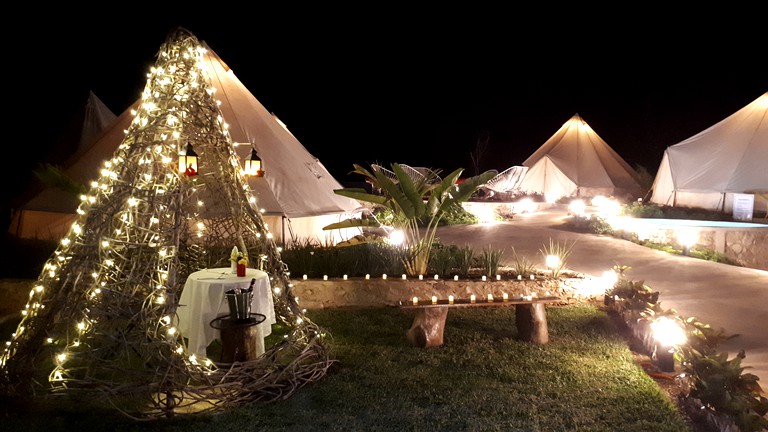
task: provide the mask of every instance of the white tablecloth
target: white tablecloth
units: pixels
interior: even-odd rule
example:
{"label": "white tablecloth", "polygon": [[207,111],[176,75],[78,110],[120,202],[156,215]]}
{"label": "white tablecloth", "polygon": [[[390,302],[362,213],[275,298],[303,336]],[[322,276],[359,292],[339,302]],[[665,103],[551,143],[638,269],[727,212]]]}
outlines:
{"label": "white tablecloth", "polygon": [[271,325],[276,323],[273,299],[268,276],[266,272],[250,268],[246,269],[246,277],[239,277],[231,272],[231,267],[206,269],[193,273],[188,277],[181,295],[177,312],[179,322],[178,327],[182,335],[188,338],[188,350],[198,356],[206,358],[206,348],[215,339],[219,339],[219,331],[210,326],[210,322],[220,316],[229,314],[229,307],[225,295],[226,290],[236,288],[247,289],[250,284],[251,279],[256,278],[251,306],[251,312],[266,315],[265,321],[257,325],[257,331],[260,337],[259,342],[262,354],[264,350],[264,343],[263,338],[271,334]]}

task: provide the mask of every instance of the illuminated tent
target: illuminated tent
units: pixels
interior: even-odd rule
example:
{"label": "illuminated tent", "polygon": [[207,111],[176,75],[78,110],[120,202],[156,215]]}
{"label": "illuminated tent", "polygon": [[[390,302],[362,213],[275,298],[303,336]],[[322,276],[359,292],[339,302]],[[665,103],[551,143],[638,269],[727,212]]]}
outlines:
{"label": "illuminated tent", "polygon": [[755,194],[755,209],[765,209],[768,191],[768,92],[755,100],[723,120],[687,139],[666,149],[653,184],[652,203],[680,207],[692,207],[731,212],[733,208],[733,193]]}
{"label": "illuminated tent", "polygon": [[[323,231],[322,227],[348,218],[363,209],[358,201],[335,194],[333,190],[343,188],[317,158],[308,151],[277,117],[270,113],[243,84],[211,48],[202,42],[207,51],[203,56],[203,61],[210,73],[208,81],[221,103],[220,108],[242,166],[254,147],[266,171],[263,177],[249,176],[248,183],[263,212],[263,217],[278,242],[285,242],[314,239],[324,244],[328,240],[334,243],[360,233],[354,229]],[[58,189],[49,189],[14,212],[9,232],[24,238],[60,238],[68,229],[75,217],[75,210],[80,201],[76,197]],[[122,141],[139,105],[139,100],[120,115],[116,120],[87,151],[79,153],[77,158],[65,171],[66,175],[77,182],[85,185],[98,176],[105,160],[109,159]]]}
{"label": "illuminated tent", "polygon": [[[66,395],[72,403],[108,405],[133,418],[146,419],[222,410],[256,402],[285,399],[304,386],[323,377],[333,361],[326,345],[326,332],[306,317],[293,295],[288,270],[261,214],[258,201],[253,202],[214,92],[205,78],[204,48],[190,32],[176,28],[161,47],[147,79],[141,102],[118,146],[78,207],[76,219],[47,262],[31,290],[19,324],[0,353],[0,392],[4,397]],[[201,269],[228,266],[233,245],[254,260],[259,259],[272,287],[276,321],[286,333],[257,358],[227,363],[193,354],[180,330],[177,309],[188,275]],[[194,171],[180,169],[179,151],[193,147],[199,158]]]}
{"label": "illuminated tent", "polygon": [[552,136],[527,159],[522,163],[528,169],[519,187],[521,192],[543,194],[550,203],[562,197],[593,197],[599,195],[634,198],[640,194],[641,188],[636,171],[620,156],[576,113]]}

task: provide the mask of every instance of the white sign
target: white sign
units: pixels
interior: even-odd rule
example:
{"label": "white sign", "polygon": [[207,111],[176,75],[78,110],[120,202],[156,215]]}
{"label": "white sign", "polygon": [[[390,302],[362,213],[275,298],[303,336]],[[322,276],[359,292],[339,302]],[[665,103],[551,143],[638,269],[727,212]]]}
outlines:
{"label": "white sign", "polygon": [[733,193],[733,219],[737,221],[752,221],[753,217],[754,201],[754,194],[743,194]]}

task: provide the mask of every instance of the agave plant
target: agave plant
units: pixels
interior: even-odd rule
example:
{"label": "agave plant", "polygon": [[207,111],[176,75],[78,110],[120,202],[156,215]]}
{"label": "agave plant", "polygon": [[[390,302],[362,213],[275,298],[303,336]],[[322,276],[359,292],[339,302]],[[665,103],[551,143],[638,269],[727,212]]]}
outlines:
{"label": "agave plant", "polygon": [[[496,170],[491,170],[457,183],[464,169],[459,168],[441,179],[438,175],[439,171],[432,170],[430,174],[413,180],[399,164],[394,163],[390,165],[395,178],[389,177],[379,170],[369,170],[355,163],[353,173],[361,174],[378,190],[382,191],[381,195],[369,193],[361,188],[347,188],[334,190],[337,194],[385,208],[391,211],[394,216],[391,223],[394,229],[402,231],[404,238],[403,246],[404,250],[403,261],[406,273],[411,276],[415,276],[427,273],[431,249],[439,223],[445,212],[453,206],[468,200],[476,190],[498,174]],[[370,219],[351,219],[338,224],[329,225],[323,229],[333,229],[342,226],[376,227],[380,225]]]}

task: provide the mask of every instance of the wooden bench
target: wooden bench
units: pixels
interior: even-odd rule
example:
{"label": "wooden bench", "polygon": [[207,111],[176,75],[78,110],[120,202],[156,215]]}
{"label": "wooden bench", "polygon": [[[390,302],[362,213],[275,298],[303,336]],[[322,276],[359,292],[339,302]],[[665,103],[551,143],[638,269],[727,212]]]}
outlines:
{"label": "wooden bench", "polygon": [[452,301],[448,300],[409,302],[400,302],[398,306],[403,309],[412,309],[416,311],[413,324],[406,334],[409,341],[417,347],[426,348],[441,346],[443,342],[443,334],[448,310],[453,307],[515,307],[515,319],[519,340],[541,345],[549,342],[545,304],[550,303],[559,303],[563,301],[558,297],[518,297],[506,299],[479,299],[474,301],[466,299]]}

